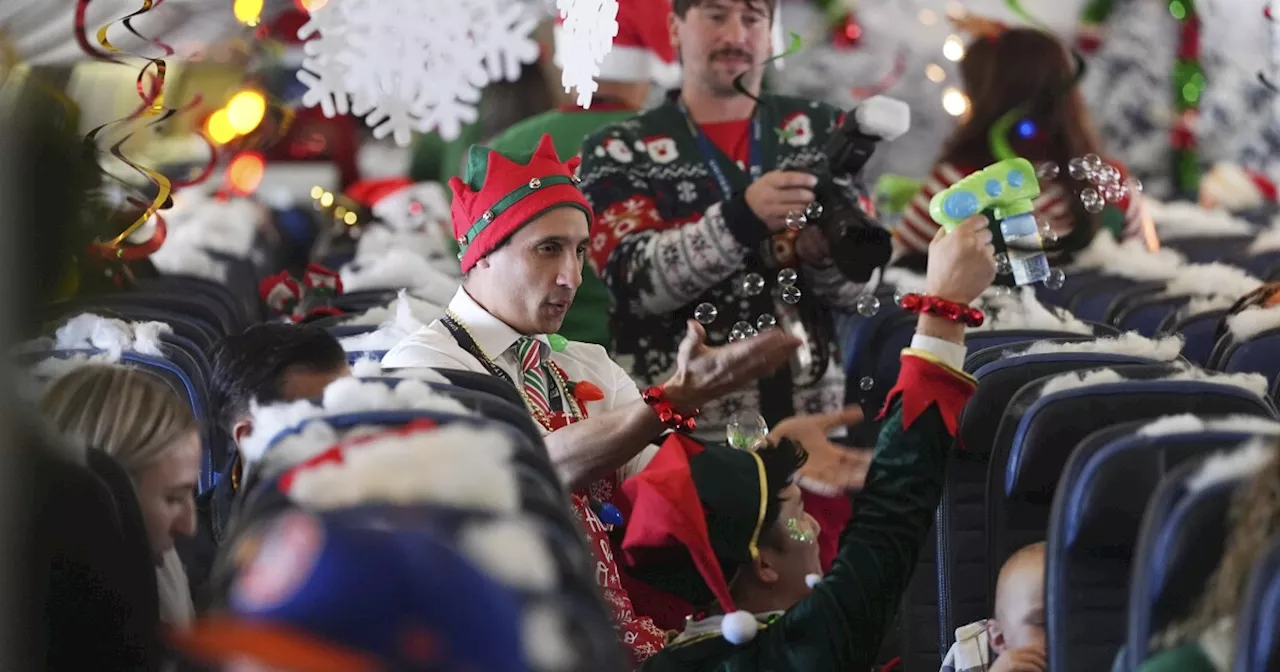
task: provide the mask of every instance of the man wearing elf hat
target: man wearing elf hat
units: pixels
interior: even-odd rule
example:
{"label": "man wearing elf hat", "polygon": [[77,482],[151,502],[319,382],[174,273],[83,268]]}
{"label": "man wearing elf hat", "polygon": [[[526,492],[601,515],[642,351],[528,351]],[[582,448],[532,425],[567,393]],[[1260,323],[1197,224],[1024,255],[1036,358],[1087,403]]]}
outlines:
{"label": "man wearing elf hat", "polygon": [[[488,144],[494,149],[503,153],[529,151],[543,134],[551,135],[559,156],[569,157],[577,154],[586,136],[609,124],[625,120],[635,115],[649,99],[651,82],[667,85],[678,83],[679,68],[668,35],[666,22],[670,7],[668,0],[620,0],[617,17],[618,31],[613,40],[613,46],[600,65],[600,73],[590,109],[583,109],[571,103],[529,118],[507,129]],[[561,329],[561,334],[572,340],[610,346],[609,311],[609,291],[590,268],[583,271],[583,283]],[[557,24],[555,62],[562,67],[566,59],[582,57],[571,53],[560,39],[561,27]],[[630,152],[630,148],[622,147],[614,150]]]}
{"label": "man wearing elf hat", "polygon": [[[809,487],[812,461],[830,462],[848,453],[830,443],[822,426],[785,419],[755,452],[702,445],[685,436],[670,437],[644,471],[622,485],[631,506],[622,543],[622,562],[648,581],[705,608],[693,615],[682,632],[640,669],[648,671],[805,672],[816,670],[862,671],[872,669],[883,638],[915,568],[920,547],[933,521],[960,412],[977,385],[963,370],[965,323],[948,319],[968,313],[967,304],[977,298],[996,276],[990,234],[980,217],[935,240],[930,250],[926,296],[913,347],[903,351],[900,378],[888,397],[885,422],[862,491],[854,497],[853,516],[839,532],[839,551],[829,572],[822,576],[815,538],[820,531],[801,500],[800,487]],[[825,417],[827,427],[858,419],[857,408]]]}
{"label": "man wearing elf hat", "polygon": [[510,156],[477,145],[470,149],[464,178],[451,180],[453,223],[464,280],[443,317],[396,345],[381,361],[385,369],[434,367],[471,370],[492,375],[513,385],[546,434],[547,451],[573,497],[574,509],[586,527],[589,543],[599,562],[597,576],[635,660],[641,660],[662,646],[663,633],[635,615],[618,576],[605,524],[617,521],[614,499],[619,483],[640,470],[653,452],[648,443],[667,429],[692,428],[701,405],[773,371],[789,359],[798,342],[779,330],[724,347],[707,347],[699,324],[690,320],[673,376],[643,393],[600,345],[570,341],[557,334],[582,282],[582,268],[591,233],[591,209],[577,185],[577,159],[562,163],[549,136],[543,136],[532,154]]}
{"label": "man wearing elf hat", "polygon": [[[695,316],[706,323],[711,342],[724,342],[778,325],[804,342],[790,368],[703,409],[702,436],[721,436],[730,423],[745,418],[770,425],[797,412],[822,413],[841,408],[845,399],[845,378],[836,358],[831,308],[854,312],[863,287],[846,279],[834,265],[821,231],[815,225],[796,231],[805,216],[818,217],[814,188],[819,180],[805,168],[823,161],[823,148],[842,118],[841,111],[824,103],[761,93],[764,62],[779,50],[781,25],[776,0],[674,0],[668,22],[669,36],[683,63],[683,85],[663,105],[634,119],[609,126],[588,138],[582,148],[582,187],[600,223],[590,243],[589,260],[614,295],[614,351],[642,385],[663,380],[673,370],[687,319]],[[827,527],[839,528],[849,513],[843,500],[819,516]],[[846,196],[870,211],[870,202],[851,185]],[[829,560],[835,553],[835,539],[823,539],[824,557]]]}

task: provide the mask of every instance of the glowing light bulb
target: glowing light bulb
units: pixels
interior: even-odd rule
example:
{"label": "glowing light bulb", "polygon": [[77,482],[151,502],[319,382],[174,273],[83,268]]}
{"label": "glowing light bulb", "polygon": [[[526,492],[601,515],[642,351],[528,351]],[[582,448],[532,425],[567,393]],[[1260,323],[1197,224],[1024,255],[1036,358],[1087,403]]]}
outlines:
{"label": "glowing light bulb", "polygon": [[956,35],[951,35],[946,38],[943,47],[943,54],[946,59],[954,62],[958,62],[964,57],[965,51],[965,46],[962,39]]}
{"label": "glowing light bulb", "polygon": [[232,160],[227,169],[227,179],[232,190],[242,195],[248,195],[254,192],[261,183],[265,172],[265,160],[262,154],[250,151],[240,153]]}
{"label": "glowing light bulb", "polygon": [[349,226],[356,224],[358,218],[357,217],[356,213],[348,211],[345,215],[343,219],[344,223]]}
{"label": "glowing light bulb", "polygon": [[260,125],[265,115],[266,107],[265,97],[259,92],[254,90],[244,90],[234,95],[225,108],[230,125],[238,134],[243,135],[250,133]]}
{"label": "glowing light bulb", "polygon": [[943,68],[939,65],[935,63],[929,63],[925,69],[925,73],[928,79],[936,83],[939,83],[945,80],[946,74]]}
{"label": "glowing light bulb", "polygon": [[317,185],[312,188],[310,193],[312,200],[318,200],[325,193],[323,188]]}
{"label": "glowing light bulb", "polygon": [[325,192],[319,199],[321,206],[325,208],[332,206],[334,199],[334,195],[330,192]]}
{"label": "glowing light bulb", "polygon": [[257,26],[260,20],[264,4],[264,0],[235,0],[233,7],[233,12],[237,20],[251,27]]}
{"label": "glowing light bulb", "polygon": [[945,111],[952,116],[961,116],[967,112],[969,108],[969,101],[966,95],[961,91],[954,87],[948,87],[944,92],[942,98],[942,104]]}
{"label": "glowing light bulb", "polygon": [[225,109],[221,109],[212,113],[206,122],[205,131],[210,140],[216,144],[225,144],[235,138],[237,134],[231,124]]}

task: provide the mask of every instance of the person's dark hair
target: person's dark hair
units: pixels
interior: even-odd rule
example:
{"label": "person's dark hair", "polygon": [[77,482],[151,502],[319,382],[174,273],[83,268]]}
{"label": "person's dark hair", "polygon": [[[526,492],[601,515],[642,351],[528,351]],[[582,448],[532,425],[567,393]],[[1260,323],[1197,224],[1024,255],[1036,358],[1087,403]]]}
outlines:
{"label": "person's dark hair", "polygon": [[[940,161],[980,168],[994,162],[989,143],[989,131],[1003,115],[1023,105],[1028,107],[1026,117],[1038,128],[1035,137],[1026,140],[1013,133],[1010,142],[1015,153],[1035,163],[1052,162],[1061,167],[1059,184],[1073,194],[1065,166],[1071,159],[1089,154],[1101,154],[1101,144],[1078,86],[1068,86],[1075,76],[1076,63],[1069,51],[1057,38],[1043,31],[1026,28],[1004,30],[998,37],[980,39],[971,44],[960,64],[960,71],[970,102],[970,116],[959,125],[944,145]],[[1068,198],[1076,226],[1053,247],[1070,253],[1087,247],[1101,223],[1100,218],[1088,212],[1078,198]]]}
{"label": "person's dark hair", "polygon": [[323,372],[337,370],[346,364],[346,354],[337,339],[322,328],[306,325],[269,323],[256,325],[239,334],[225,337],[214,346],[211,353],[213,394],[220,424],[229,429],[246,413],[252,399],[265,404],[280,401],[285,373],[294,368]]}
{"label": "person's dark hair", "polygon": [[[674,14],[682,19],[686,16],[687,12],[692,8],[703,4],[707,0],[672,0],[672,10]],[[731,0],[749,5],[764,6],[771,17],[776,17],[776,12],[778,0]]]}
{"label": "person's dark hair", "polygon": [[778,548],[780,540],[776,539],[774,523],[779,519],[781,508],[779,493],[790,485],[794,473],[807,462],[808,455],[800,445],[784,439],[775,447],[763,449],[757,453],[763,463],[770,494],[767,500],[764,518],[762,522],[760,543]]}

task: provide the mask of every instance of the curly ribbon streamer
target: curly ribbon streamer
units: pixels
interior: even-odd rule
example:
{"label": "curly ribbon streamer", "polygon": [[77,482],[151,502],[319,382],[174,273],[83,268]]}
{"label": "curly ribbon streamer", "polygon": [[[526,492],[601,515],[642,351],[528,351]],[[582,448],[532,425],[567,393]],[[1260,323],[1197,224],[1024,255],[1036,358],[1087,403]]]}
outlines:
{"label": "curly ribbon streamer", "polygon": [[[803,48],[803,41],[799,34],[795,32],[790,32],[787,48],[781,53],[773,56],[761,63],[759,67],[763,69],[766,66],[771,63],[796,54]],[[746,89],[742,82],[748,71],[735,77],[733,84],[736,91],[759,103],[759,97]]]}
{"label": "curly ribbon streamer", "polygon": [[1005,0],[1006,7],[1024,20],[1040,29],[1053,34],[1053,29],[1047,24],[1037,18],[1025,9],[1019,0]]}
{"label": "curly ribbon streamer", "polygon": [[878,81],[869,86],[854,87],[851,92],[855,98],[866,99],[879,95],[889,90],[901,80],[907,69],[907,51],[901,47],[895,56],[892,69]]}
{"label": "curly ribbon streamer", "polygon": [[[1014,158],[1018,156],[1011,146],[1009,139],[1009,133],[1013,126],[1030,111],[1030,104],[1023,104],[1009,111],[1003,115],[992,125],[988,135],[989,147],[993,157],[998,161]],[[1065,93],[1078,84],[1083,78],[1086,72],[1086,66],[1083,54],[1073,48],[1071,53],[1075,61],[1076,67],[1072,76],[1053,97]]]}

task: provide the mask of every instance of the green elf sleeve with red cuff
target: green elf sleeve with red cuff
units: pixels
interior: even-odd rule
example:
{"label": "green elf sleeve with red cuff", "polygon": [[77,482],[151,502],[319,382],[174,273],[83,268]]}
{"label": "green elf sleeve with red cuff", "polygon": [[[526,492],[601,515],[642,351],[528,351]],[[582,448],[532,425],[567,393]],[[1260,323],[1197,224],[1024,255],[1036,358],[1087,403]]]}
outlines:
{"label": "green elf sleeve with red cuff", "polygon": [[897,382],[887,396],[885,405],[878,419],[883,420],[889,413],[896,399],[901,396],[901,421],[903,430],[908,430],[929,407],[936,405],[947,430],[953,437],[956,433],[959,415],[976,388],[976,380],[964,372],[955,370],[927,351],[915,349],[904,349],[901,356],[901,367]]}

